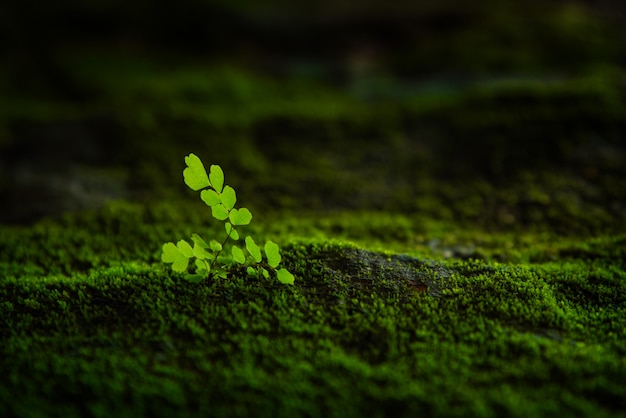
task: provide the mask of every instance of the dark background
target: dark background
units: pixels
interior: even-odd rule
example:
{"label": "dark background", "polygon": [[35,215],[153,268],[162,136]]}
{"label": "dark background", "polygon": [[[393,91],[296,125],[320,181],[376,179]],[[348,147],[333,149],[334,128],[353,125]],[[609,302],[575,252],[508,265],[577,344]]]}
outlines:
{"label": "dark background", "polygon": [[516,228],[536,224],[591,233],[623,227],[625,223],[626,36],[626,8],[620,1],[483,1],[460,5],[450,1],[209,1],[86,1],[11,1],[0,6],[0,170],[1,222],[28,223],[69,211],[97,208],[109,200],[126,199],[141,202],[190,198],[181,181],[184,155],[194,151],[208,164],[217,163],[223,166],[229,182],[254,206],[279,210],[382,210],[414,213],[496,228]]}

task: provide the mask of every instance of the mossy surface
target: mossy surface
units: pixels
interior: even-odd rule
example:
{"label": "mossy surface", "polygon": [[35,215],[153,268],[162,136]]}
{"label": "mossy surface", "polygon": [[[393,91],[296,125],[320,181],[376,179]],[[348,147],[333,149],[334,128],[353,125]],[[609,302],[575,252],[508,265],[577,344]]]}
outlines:
{"label": "mossy surface", "polygon": [[160,243],[195,228],[194,220],[165,210],[125,204],[55,222],[44,222],[28,228],[2,228],[1,250],[2,384],[0,391],[5,416],[392,416],[460,416],[529,415],[616,416],[624,412],[626,316],[625,234],[586,239],[529,233],[521,235],[491,234],[466,229],[442,233],[440,223],[416,224],[408,216],[351,213],[347,216],[304,217],[267,228],[259,224],[254,234],[273,238],[283,245],[283,263],[298,277],[295,286],[282,286],[276,280],[252,279],[235,270],[229,279],[189,284],[158,261]]}
{"label": "mossy surface", "polygon": [[[0,53],[0,417],[248,417],[373,417],[626,416],[626,116],[625,27],[621,4],[560,1],[534,8],[511,1],[486,1],[462,9],[445,2],[364,2],[331,1],[292,3],[277,0],[266,2],[227,1],[183,3],[176,11],[155,2],[150,17],[127,2],[58,2],[37,16],[16,3],[0,13],[6,46]],[[252,209],[253,221],[239,233],[280,244],[284,264],[296,277],[295,286],[282,286],[274,279],[254,279],[234,268],[228,278],[190,284],[160,261],[161,245],[198,233],[209,240],[224,230],[209,210],[182,182],[183,157],[192,151],[207,164],[221,164],[242,206]]]}

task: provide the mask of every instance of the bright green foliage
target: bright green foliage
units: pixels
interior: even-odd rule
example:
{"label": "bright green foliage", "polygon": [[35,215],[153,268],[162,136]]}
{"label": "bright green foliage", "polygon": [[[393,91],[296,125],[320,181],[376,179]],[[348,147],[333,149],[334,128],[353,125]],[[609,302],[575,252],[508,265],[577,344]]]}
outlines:
{"label": "bright green foliage", "polygon": [[210,185],[208,175],[207,177],[206,171],[200,159],[194,154],[190,154],[189,156],[185,157],[185,162],[188,167],[184,169],[183,174],[185,183],[192,189],[195,191],[208,187]]}
{"label": "bright green foliage", "polygon": [[229,216],[229,212],[222,204],[218,204],[216,205],[211,207],[213,217],[219,220],[224,220],[228,218]]}
{"label": "bright green foliage", "polygon": [[234,229],[231,223],[227,222],[225,224],[226,233],[230,236],[231,239],[235,240],[239,240],[239,236],[238,232]]}
{"label": "bright green foliage", "polygon": [[221,244],[215,240],[212,240],[210,244],[210,247],[212,251],[218,252],[222,250],[222,244]]}
{"label": "bright green foliage", "polygon": [[245,225],[249,224],[252,218],[252,214],[250,212],[247,208],[243,208],[238,210],[236,209],[232,209],[229,214],[229,219],[233,225]]}
{"label": "bright green foliage", "polygon": [[221,200],[218,194],[213,190],[206,189],[201,191],[201,198],[208,206],[213,207],[220,204]]}
{"label": "bright green foliage", "polygon": [[255,261],[255,262],[260,263],[262,260],[261,250],[260,249],[255,242],[252,237],[248,236],[245,238],[246,248],[251,255]]}
{"label": "bright green foliage", "polygon": [[224,222],[226,236],[220,241],[213,239],[208,243],[196,233],[192,234],[193,248],[186,240],[181,240],[176,244],[169,242],[163,245],[161,258],[163,262],[172,264],[172,270],[181,273],[187,273],[190,267],[190,260],[195,258],[195,262],[191,264],[195,270],[195,274],[186,274],[186,279],[193,282],[198,282],[209,276],[224,278],[231,272],[244,266],[248,276],[269,278],[272,271],[282,284],[293,284],[295,279],[289,271],[283,268],[278,269],[281,259],[278,245],[269,240],[264,246],[266,263],[264,263],[260,248],[250,236],[245,237],[245,251],[237,246],[232,246],[229,254],[224,252],[224,247],[231,240],[238,241],[240,236],[234,226],[248,225],[252,219],[252,213],[246,208],[235,208],[237,199],[235,190],[230,186],[224,184],[224,173],[219,165],[211,165],[208,176],[201,160],[195,154],[189,154],[185,159],[186,167],[183,171],[184,182],[194,191],[201,190],[200,198],[209,207],[214,218]]}
{"label": "bright green foliage", "polygon": [[227,208],[225,209],[231,210],[233,209],[236,202],[236,195],[235,191],[232,187],[228,186],[225,186],[221,195],[221,203]]}
{"label": "bright green foliage", "polygon": [[239,247],[233,246],[231,251],[234,261],[240,264],[244,264],[246,260],[245,257],[244,253]]}
{"label": "bright green foliage", "polygon": [[[222,170],[219,165],[211,165],[210,170],[209,178],[211,185],[215,190],[218,194],[222,193],[222,190],[224,182],[224,175]],[[194,155],[193,153],[189,155]]]}
{"label": "bright green foliage", "polygon": [[172,263],[172,268],[174,271],[181,272],[185,271],[187,268],[189,260],[189,256],[183,252],[181,247],[181,243],[185,243],[188,246],[187,242],[180,240],[177,246],[170,242],[163,245],[162,252],[162,261],[168,263]]}
{"label": "bright green foliage", "polygon": [[271,241],[268,241],[265,245],[264,249],[267,257],[268,263],[271,267],[275,268],[280,264],[281,258],[279,253],[279,249],[277,245]]}
{"label": "bright green foliage", "polygon": [[295,280],[295,278],[288,270],[284,269],[280,269],[276,271],[277,277],[280,282],[284,284],[293,284]]}

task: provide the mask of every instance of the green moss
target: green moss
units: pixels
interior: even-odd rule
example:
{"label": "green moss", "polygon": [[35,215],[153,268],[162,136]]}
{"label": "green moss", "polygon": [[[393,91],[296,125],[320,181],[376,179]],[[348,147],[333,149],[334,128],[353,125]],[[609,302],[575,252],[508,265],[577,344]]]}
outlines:
{"label": "green moss", "polygon": [[[433,416],[550,415],[557,413],[610,416],[622,411],[626,312],[623,236],[586,239],[527,234],[522,236],[490,235],[469,229],[451,231],[446,224],[418,222],[405,215],[348,214],[344,216],[288,218],[277,230],[274,222],[260,223],[254,236],[297,237],[281,243],[285,264],[298,278],[295,286],[283,286],[271,280],[253,280],[236,271],[231,278],[190,285],[158,262],[158,244],[184,229],[203,224],[196,214],[130,205],[116,205],[102,211],[20,229],[2,228],[0,303],[3,381],[0,396],[5,412],[22,416],[146,415],[157,416],[248,416],[311,416],[410,416],[427,411]],[[451,249],[471,243],[476,257],[463,260]],[[437,246],[419,237],[441,237]],[[490,261],[495,257],[510,260],[503,264]]]}

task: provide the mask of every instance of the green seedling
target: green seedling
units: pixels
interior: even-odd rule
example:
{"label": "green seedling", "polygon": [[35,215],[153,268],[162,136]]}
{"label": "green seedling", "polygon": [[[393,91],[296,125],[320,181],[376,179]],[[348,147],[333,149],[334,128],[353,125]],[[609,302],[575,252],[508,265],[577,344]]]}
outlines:
{"label": "green seedling", "polygon": [[[293,284],[295,278],[286,268],[279,268],[281,260],[279,246],[271,241],[267,241],[262,248],[249,236],[245,237],[243,245],[238,246],[235,242],[241,240],[237,228],[247,225],[251,222],[252,214],[247,208],[235,208],[237,199],[235,190],[230,186],[224,184],[224,173],[219,165],[211,165],[208,176],[202,161],[192,153],[185,157],[186,167],[183,172],[184,182],[194,191],[200,191],[200,198],[210,208],[213,218],[224,222],[225,237],[221,239],[212,239],[208,243],[196,233],[191,235],[192,244],[182,239],[176,243],[168,242],[162,246],[161,260],[166,263],[171,263],[172,271],[186,273],[185,278],[190,281],[197,282],[209,277],[226,278],[229,273],[241,268],[245,269],[249,276],[269,278],[273,275],[283,284]],[[191,269],[195,273],[188,273]]]}

